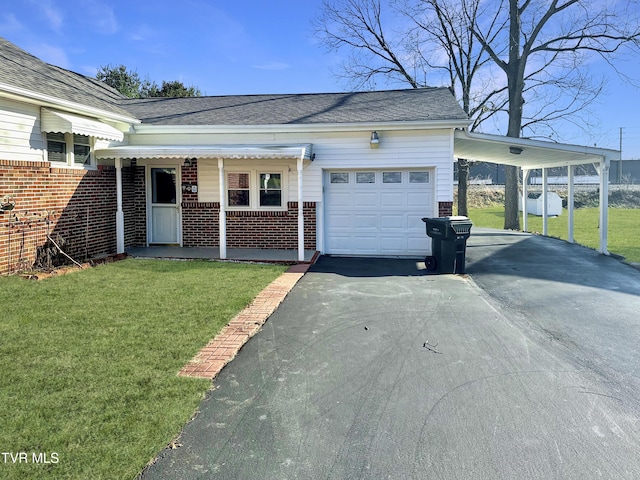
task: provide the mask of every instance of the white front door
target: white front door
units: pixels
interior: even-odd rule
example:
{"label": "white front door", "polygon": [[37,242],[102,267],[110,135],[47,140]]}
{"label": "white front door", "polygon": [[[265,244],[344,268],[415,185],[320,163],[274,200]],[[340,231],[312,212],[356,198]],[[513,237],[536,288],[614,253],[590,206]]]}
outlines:
{"label": "white front door", "polygon": [[366,170],[357,170],[327,171],[324,178],[325,212],[325,250],[326,254],[385,256],[425,256],[431,251],[431,244],[422,218],[434,216],[434,190],[432,180],[432,171],[423,169]]}
{"label": "white front door", "polygon": [[180,244],[179,233],[180,218],[179,203],[179,196],[180,192],[178,188],[179,181],[178,174],[178,169],[175,167],[151,167],[149,174],[150,192],[149,233],[149,243],[154,244]]}

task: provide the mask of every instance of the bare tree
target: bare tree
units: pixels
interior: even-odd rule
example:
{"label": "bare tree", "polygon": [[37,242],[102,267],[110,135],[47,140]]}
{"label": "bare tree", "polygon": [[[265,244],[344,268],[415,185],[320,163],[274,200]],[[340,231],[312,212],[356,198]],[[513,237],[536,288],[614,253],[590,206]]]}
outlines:
{"label": "bare tree", "polygon": [[[557,127],[561,122],[571,122],[588,131],[592,117],[588,108],[602,90],[605,78],[589,75],[590,62],[603,58],[615,71],[622,54],[638,52],[640,34],[639,7],[636,0],[617,2],[575,0],[390,0],[384,4],[379,0],[324,0],[321,13],[316,22],[316,31],[325,46],[336,51],[347,49],[349,54],[342,66],[341,74],[357,89],[376,87],[377,80],[389,85],[405,84],[415,88],[436,84],[452,86],[472,120],[471,130],[493,123],[498,128],[505,128],[507,135],[559,139]],[[518,202],[518,168],[508,166],[506,174],[505,229],[519,229]]]}

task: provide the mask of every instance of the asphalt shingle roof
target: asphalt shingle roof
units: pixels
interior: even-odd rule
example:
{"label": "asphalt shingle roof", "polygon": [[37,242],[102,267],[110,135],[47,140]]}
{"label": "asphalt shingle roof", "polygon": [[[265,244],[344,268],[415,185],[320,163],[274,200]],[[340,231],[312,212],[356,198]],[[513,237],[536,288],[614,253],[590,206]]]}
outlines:
{"label": "asphalt shingle roof", "polygon": [[95,79],[46,63],[18,47],[0,36],[0,82],[29,91],[103,110],[108,112],[131,117],[130,113],[120,107],[117,102],[125,98],[118,91]]}
{"label": "asphalt shingle roof", "polygon": [[372,122],[466,120],[466,115],[448,88],[423,88],[419,89],[383,91],[338,93],[250,95],[222,96],[181,98],[163,98],[129,99],[122,101],[120,105],[141,120],[143,124],[166,125],[256,125],[350,123]]}
{"label": "asphalt shingle roof", "polygon": [[383,91],[339,93],[212,96],[206,97],[129,99],[104,83],[97,80],[44,62],[8,41],[0,36],[0,84],[7,84],[30,91],[114,113],[139,119],[143,124],[160,125],[261,125],[318,124],[466,120],[466,115],[448,88],[430,88]]}

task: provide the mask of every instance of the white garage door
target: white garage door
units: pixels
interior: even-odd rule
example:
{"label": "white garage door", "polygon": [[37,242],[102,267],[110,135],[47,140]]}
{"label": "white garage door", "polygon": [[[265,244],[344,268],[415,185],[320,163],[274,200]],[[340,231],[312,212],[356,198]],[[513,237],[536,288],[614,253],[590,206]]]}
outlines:
{"label": "white garage door", "polygon": [[432,171],[413,169],[380,171],[365,170],[343,171],[325,171],[325,253],[343,255],[414,256],[424,256],[430,252],[431,241],[426,235],[425,225],[421,218],[433,215],[433,194]]}

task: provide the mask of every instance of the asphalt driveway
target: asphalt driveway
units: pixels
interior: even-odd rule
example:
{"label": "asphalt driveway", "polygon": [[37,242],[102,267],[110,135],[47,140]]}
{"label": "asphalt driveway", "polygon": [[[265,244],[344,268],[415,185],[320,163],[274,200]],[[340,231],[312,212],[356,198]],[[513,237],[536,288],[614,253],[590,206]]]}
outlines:
{"label": "asphalt driveway", "polygon": [[428,274],[416,260],[321,258],[259,332],[216,379],[196,418],[185,428],[178,449],[163,451],[155,464],[144,473],[143,479],[481,479],[543,479],[640,478],[640,271],[589,250],[557,240],[528,235],[475,229],[467,250],[467,276]]}

